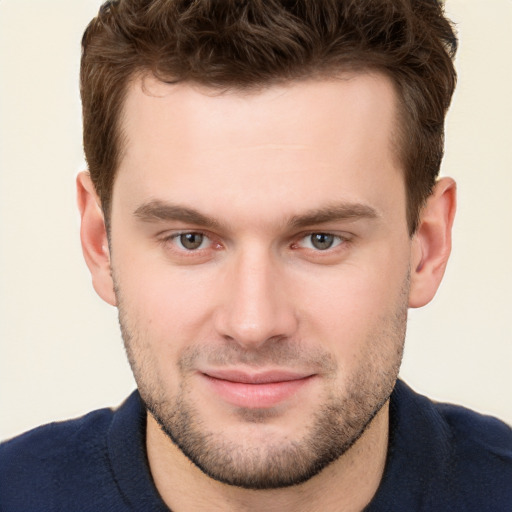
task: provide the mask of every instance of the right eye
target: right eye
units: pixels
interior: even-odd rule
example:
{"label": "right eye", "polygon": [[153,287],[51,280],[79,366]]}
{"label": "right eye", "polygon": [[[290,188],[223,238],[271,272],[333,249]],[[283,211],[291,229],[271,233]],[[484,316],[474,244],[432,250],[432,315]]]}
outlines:
{"label": "right eye", "polygon": [[206,248],[211,244],[211,240],[203,234],[198,232],[187,232],[176,234],[170,237],[174,244],[179,248],[186,251],[193,251],[202,249]]}

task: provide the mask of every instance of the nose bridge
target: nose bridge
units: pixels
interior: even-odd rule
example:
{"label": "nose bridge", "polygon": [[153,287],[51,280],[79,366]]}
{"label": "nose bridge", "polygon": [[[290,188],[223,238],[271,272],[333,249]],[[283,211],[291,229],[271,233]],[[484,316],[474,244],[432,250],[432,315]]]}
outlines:
{"label": "nose bridge", "polygon": [[217,327],[220,334],[248,347],[256,347],[273,338],[289,337],[294,331],[296,327],[296,320],[291,301],[286,298],[285,277],[278,261],[269,249],[253,244],[238,251],[231,262],[227,270],[226,285],[224,292],[224,299],[218,313]]}

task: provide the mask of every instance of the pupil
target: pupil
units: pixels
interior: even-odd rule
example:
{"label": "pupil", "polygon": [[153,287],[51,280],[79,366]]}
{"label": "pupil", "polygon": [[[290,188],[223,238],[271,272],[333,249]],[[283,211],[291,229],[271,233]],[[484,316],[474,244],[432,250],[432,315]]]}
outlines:
{"label": "pupil", "polygon": [[203,239],[203,235],[199,233],[188,233],[180,235],[180,241],[184,248],[192,250],[198,248],[201,246]]}
{"label": "pupil", "polygon": [[316,233],[311,236],[313,246],[318,249],[322,250],[329,249],[332,245],[334,241],[334,236],[332,235],[320,233]]}

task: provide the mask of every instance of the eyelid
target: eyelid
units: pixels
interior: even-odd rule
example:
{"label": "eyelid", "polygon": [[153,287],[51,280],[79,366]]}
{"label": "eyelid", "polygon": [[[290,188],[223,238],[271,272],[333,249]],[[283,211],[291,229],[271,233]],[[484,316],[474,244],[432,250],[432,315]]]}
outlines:
{"label": "eyelid", "polygon": [[187,229],[167,229],[158,233],[156,233],[156,237],[162,240],[168,240],[173,239],[182,235],[189,234],[199,234],[210,239],[212,238],[211,234],[201,229],[189,228]]}
{"label": "eyelid", "polygon": [[[179,244],[180,248],[185,250],[187,252],[195,252],[206,248],[210,245],[211,241],[207,236],[201,233],[193,232],[189,233],[184,233],[179,235],[175,235],[172,239],[176,244]],[[189,248],[184,246],[184,242],[183,238],[187,238],[188,236],[199,237],[199,247]]]}
{"label": "eyelid", "polygon": [[[221,249],[226,247],[224,241],[220,240],[219,237],[206,230],[190,228],[188,229],[167,230],[157,234],[157,239],[158,243],[168,247],[169,251],[181,256],[179,257],[192,257],[201,255],[205,258],[205,253],[209,251]],[[350,233],[340,232],[333,230],[314,229],[294,235],[289,246],[292,249],[301,249],[310,253],[314,253],[319,257],[331,255],[347,248],[353,241],[355,235]],[[305,239],[314,234],[319,234],[328,235],[334,237],[337,241],[334,246],[324,249],[320,249],[312,247],[304,247],[302,243]],[[180,236],[187,234],[197,234],[201,235],[209,242],[206,247],[194,249],[187,249],[184,247],[180,247],[176,241]],[[172,247],[167,246],[172,245]]]}
{"label": "eyelid", "polygon": [[[166,231],[157,235],[159,243],[164,244],[172,243],[174,250],[178,251],[185,254],[188,253],[191,255],[195,253],[199,253],[210,248],[212,244],[216,243],[212,235],[200,229],[180,229],[182,230],[171,231],[173,232]],[[209,243],[207,247],[195,249],[187,249],[183,247],[181,248],[177,245],[176,240],[181,236],[187,234],[195,234],[203,236]]]}
{"label": "eyelid", "polygon": [[[337,239],[341,242],[349,242],[353,236],[346,234],[328,230],[316,229],[317,230],[312,230],[302,233],[295,237],[296,243],[297,243],[314,235],[324,235],[331,236]],[[338,245],[340,244],[335,244]]]}

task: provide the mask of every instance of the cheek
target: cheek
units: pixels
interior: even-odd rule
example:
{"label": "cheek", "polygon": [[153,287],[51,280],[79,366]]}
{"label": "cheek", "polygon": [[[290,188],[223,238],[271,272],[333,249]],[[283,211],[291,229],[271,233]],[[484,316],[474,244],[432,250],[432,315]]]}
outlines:
{"label": "cheek", "polygon": [[187,270],[153,262],[149,264],[144,261],[137,262],[136,255],[131,255],[130,259],[124,262],[119,259],[113,262],[115,270],[114,276],[121,295],[121,301],[130,325],[140,333],[145,332],[145,342],[152,345],[158,345],[160,351],[166,346],[173,351],[178,349],[181,339],[193,335],[197,337],[197,329],[201,329],[206,323],[212,304],[209,290],[214,289],[204,273]]}
{"label": "cheek", "polygon": [[317,273],[313,276],[303,277],[303,286],[294,292],[296,297],[303,297],[301,315],[304,319],[305,329],[311,329],[308,338],[314,332],[321,333],[321,340],[330,346],[330,350],[342,350],[344,357],[357,357],[365,345],[373,342],[376,338],[381,339],[379,333],[392,330],[398,310],[402,311],[406,302],[408,266],[406,258],[390,251],[383,250],[364,261],[362,258],[358,264],[348,264]]}
{"label": "cheek", "polygon": [[156,266],[141,266],[133,267],[133,258],[129,265],[124,265],[118,261],[114,275],[116,280],[123,335],[132,368],[140,390],[148,397],[153,397],[166,390],[177,390],[180,384],[179,360],[185,350],[193,343],[201,339],[206,339],[207,309],[203,294],[194,279],[188,279],[182,273]]}

